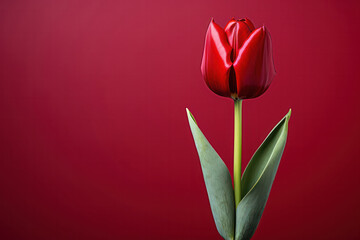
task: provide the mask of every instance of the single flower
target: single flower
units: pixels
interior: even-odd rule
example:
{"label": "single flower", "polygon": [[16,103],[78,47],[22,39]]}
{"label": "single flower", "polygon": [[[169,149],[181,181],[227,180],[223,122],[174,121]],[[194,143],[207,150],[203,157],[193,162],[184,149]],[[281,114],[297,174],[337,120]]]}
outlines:
{"label": "single flower", "polygon": [[246,99],[258,97],[266,91],[270,84],[275,74],[274,64],[272,54],[272,45],[270,35],[264,26],[256,29],[250,20],[246,19],[237,20],[231,19],[224,30],[212,20],[211,21],[206,34],[205,43],[201,67],[202,74],[209,88],[216,94],[226,97],[230,97],[234,99]]}

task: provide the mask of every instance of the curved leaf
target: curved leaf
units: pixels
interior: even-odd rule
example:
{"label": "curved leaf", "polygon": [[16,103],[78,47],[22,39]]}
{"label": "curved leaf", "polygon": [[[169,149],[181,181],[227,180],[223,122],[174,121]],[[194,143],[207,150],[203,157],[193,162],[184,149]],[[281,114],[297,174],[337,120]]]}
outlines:
{"label": "curved leaf", "polygon": [[291,108],[289,113],[282,119],[270,133],[258,149],[252,158],[244,172],[241,182],[241,191],[242,199],[238,205],[236,211],[236,229],[235,240],[247,240],[251,238],[257,227],[266,204],[280,161],[286,143],[288,128],[288,123],[291,113]]}
{"label": "curved leaf", "polygon": [[225,239],[234,239],[235,204],[234,199],[234,194],[231,177],[227,167],[219,156],[207,140],[199,128],[194,118],[188,109],[186,109],[189,122],[192,133],[199,156],[203,174],[208,195],[211,208],[217,229],[220,235]]}

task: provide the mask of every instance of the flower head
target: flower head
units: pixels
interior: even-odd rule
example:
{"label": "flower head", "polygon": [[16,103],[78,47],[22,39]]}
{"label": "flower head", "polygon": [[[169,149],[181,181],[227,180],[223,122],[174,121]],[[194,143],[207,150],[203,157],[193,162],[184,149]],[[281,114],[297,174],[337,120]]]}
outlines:
{"label": "flower head", "polygon": [[275,74],[272,52],[272,45],[270,35],[264,26],[256,29],[250,20],[246,19],[239,20],[231,19],[224,30],[212,20],[211,21],[206,34],[204,50],[201,67],[202,74],[209,88],[218,95],[235,99],[246,99],[258,97],[266,91],[270,84]]}

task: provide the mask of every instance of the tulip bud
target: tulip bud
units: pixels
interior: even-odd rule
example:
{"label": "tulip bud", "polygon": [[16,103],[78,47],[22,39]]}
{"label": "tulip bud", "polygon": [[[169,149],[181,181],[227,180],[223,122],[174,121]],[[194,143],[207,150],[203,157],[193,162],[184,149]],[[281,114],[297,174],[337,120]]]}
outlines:
{"label": "tulip bud", "polygon": [[269,32],[263,27],[256,29],[250,20],[246,19],[237,20],[231,19],[224,30],[212,20],[206,33],[204,50],[201,67],[202,74],[209,88],[216,94],[226,97],[230,97],[234,99],[247,99],[257,97],[264,93],[269,86],[275,74],[272,52],[272,46]]}

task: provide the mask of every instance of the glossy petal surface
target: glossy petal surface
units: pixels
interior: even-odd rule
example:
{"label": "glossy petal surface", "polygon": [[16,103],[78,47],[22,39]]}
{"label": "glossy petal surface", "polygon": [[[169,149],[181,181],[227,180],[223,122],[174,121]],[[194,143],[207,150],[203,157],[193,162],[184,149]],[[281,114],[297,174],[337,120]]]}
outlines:
{"label": "glossy petal surface", "polygon": [[253,24],[249,19],[245,18],[240,20],[240,21],[244,22],[249,28],[251,32],[255,30],[255,28]]}
{"label": "glossy petal surface", "polygon": [[275,74],[275,72],[272,54],[272,45],[270,35],[264,26],[253,31],[250,36],[239,50],[237,57],[234,63],[237,85],[237,93],[239,98],[243,99],[254,98],[264,93],[269,86]]}
{"label": "glossy petal surface", "polygon": [[236,59],[237,53],[251,33],[251,29],[249,27],[245,22],[246,21],[237,21],[233,19],[229,22],[225,28],[225,32],[226,32],[229,43],[233,50],[232,49],[231,60],[233,61]]}
{"label": "glossy petal surface", "polygon": [[229,21],[224,30],[212,20],[206,33],[205,44],[201,68],[204,79],[211,90],[217,94],[222,96],[243,99],[254,98],[259,96],[265,92],[269,86],[275,74],[272,52],[271,38],[264,26],[255,30],[253,23],[247,18],[239,20],[233,19]]}
{"label": "glossy petal surface", "polygon": [[232,64],[230,57],[232,49],[228,42],[226,33],[223,29],[212,20],[209,26],[206,34],[204,50],[201,68],[202,73],[208,86],[212,91],[221,96],[230,97],[231,95],[229,84],[229,75]]}

